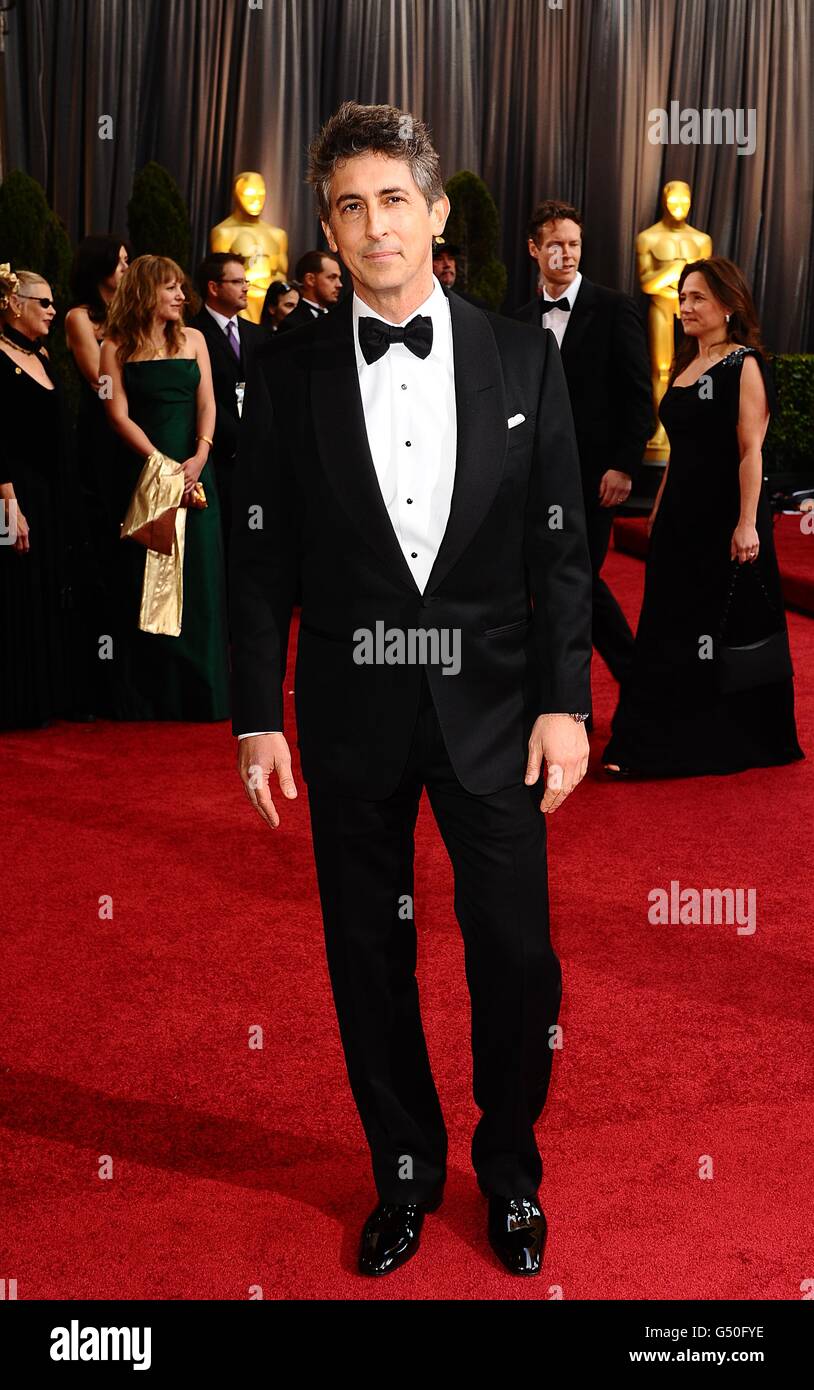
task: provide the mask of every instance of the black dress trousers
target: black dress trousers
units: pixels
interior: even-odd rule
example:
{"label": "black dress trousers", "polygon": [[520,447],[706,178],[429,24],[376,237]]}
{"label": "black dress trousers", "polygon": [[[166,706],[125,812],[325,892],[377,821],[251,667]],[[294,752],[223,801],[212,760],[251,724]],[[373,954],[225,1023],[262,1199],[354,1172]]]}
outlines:
{"label": "black dress trousers", "polygon": [[454,870],[456,915],[463,935],[466,973],[472,1012],[473,1095],[482,1114],[472,1138],[472,1162],[483,1187],[508,1198],[537,1194],[543,1168],[533,1129],[545,1103],[552,1067],[554,1026],[558,1019],[562,990],[560,963],[550,943],[545,818],[538,808],[545,786],[519,783],[493,794],[477,796],[462,788],[450,763],[425,675],[413,739],[401,782],[393,794],[379,801],[350,797],[310,779],[308,794],[329,972],[350,1084],[371,1151],[374,1180],[381,1201],[406,1203],[425,1200],[446,1177],[447,1133],[427,1054],[416,979],[417,937],[413,912],[414,829],[424,786]]}

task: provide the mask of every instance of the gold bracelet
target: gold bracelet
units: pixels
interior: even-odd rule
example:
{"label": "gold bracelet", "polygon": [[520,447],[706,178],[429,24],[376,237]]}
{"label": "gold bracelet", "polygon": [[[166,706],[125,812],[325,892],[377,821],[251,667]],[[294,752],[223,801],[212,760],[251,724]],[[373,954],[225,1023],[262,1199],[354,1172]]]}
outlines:
{"label": "gold bracelet", "polygon": [[213,447],[213,440],[204,435],[200,435],[196,436],[197,440],[202,440],[208,444],[209,444],[210,448]]}

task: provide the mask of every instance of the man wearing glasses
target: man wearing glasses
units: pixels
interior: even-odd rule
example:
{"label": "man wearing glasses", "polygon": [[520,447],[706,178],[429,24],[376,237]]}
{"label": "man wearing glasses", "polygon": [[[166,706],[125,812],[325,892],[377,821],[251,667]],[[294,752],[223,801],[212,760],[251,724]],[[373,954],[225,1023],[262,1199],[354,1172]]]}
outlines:
{"label": "man wearing glasses", "polygon": [[216,403],[216,422],[213,448],[211,452],[220,500],[225,555],[227,559],[231,526],[233,474],[245,382],[253,354],[267,336],[264,329],[239,315],[247,306],[248,286],[243,261],[229,253],[210,253],[201,263],[196,273],[196,284],[204,306],[189,323],[204,334],[209,350]]}

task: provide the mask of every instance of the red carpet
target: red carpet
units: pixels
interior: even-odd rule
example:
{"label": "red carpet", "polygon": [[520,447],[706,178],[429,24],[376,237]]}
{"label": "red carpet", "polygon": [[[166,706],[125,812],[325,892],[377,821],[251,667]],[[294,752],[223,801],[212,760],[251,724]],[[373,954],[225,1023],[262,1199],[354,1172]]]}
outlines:
{"label": "red carpet", "polygon": [[[802,515],[781,514],[775,520],[774,537],[783,594],[786,604],[805,612],[814,615],[814,532],[810,515],[803,522]],[[646,556],[649,545],[646,528],[646,517],[619,517],[614,521],[613,538],[615,547],[618,551],[641,558]]]}
{"label": "red carpet", "polygon": [[[547,1299],[799,1299],[801,1281],[814,1276],[810,1159],[814,1132],[814,948],[811,933],[811,763],[694,781],[613,785],[596,771],[615,697],[610,678],[597,658],[595,757],[587,781],[550,823],[553,935],[564,969],[563,1045],[539,1131],[545,1169],[542,1196],[551,1227],[543,1275],[525,1282],[503,1273],[485,1242],[485,1208],[468,1161],[476,1113],[470,1090],[469,1023],[460,936],[452,915],[450,873],[432,821],[422,808],[417,885],[421,985],[429,1047],[450,1132],[450,1177],[444,1206],[426,1221],[421,1251],[406,1267],[379,1283],[353,1273],[358,1231],[375,1199],[364,1139],[349,1092],[327,980],[302,788],[274,833],[250,810],[234,770],[234,747],[227,726],[70,726],[3,737],[5,963],[2,1086],[2,1277],[17,1279],[17,1298],[247,1299],[258,1284],[266,1298]],[[684,887],[756,887],[757,931],[738,936],[735,926],[650,926],[647,893],[676,879]],[[801,744],[814,749],[814,623],[791,615]],[[632,616],[639,600],[643,566],[616,552],[606,572]],[[262,1051],[247,1044],[258,1024],[265,1031]],[[98,917],[103,894],[112,898],[112,919]],[[698,1177],[705,1155],[712,1161],[712,1180]]]}

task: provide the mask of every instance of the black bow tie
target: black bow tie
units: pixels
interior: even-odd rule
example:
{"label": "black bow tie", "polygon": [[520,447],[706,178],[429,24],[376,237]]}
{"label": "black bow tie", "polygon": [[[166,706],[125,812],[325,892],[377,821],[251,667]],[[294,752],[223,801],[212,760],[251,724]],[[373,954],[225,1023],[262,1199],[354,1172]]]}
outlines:
{"label": "black bow tie", "polygon": [[368,316],[360,316],[358,331],[360,348],[367,363],[371,364],[386,354],[392,342],[403,342],[411,352],[420,358],[425,358],[431,353],[433,337],[433,328],[431,316],[426,315],[417,315],[404,326],[391,325],[379,319]]}
{"label": "black bow tie", "polygon": [[543,300],[541,306],[541,313],[544,314],[553,309],[560,309],[566,311],[570,311],[571,306],[567,298],[563,297],[555,301],[549,300]]}

